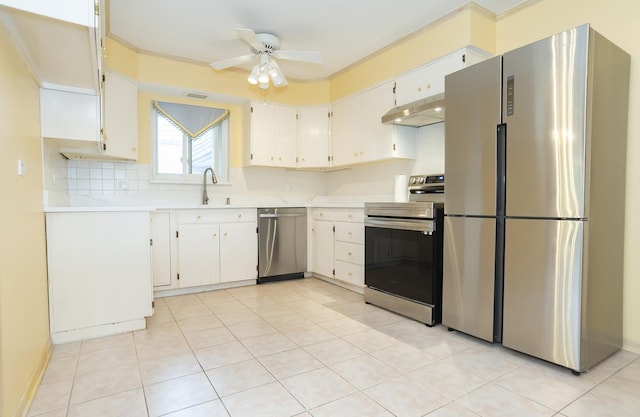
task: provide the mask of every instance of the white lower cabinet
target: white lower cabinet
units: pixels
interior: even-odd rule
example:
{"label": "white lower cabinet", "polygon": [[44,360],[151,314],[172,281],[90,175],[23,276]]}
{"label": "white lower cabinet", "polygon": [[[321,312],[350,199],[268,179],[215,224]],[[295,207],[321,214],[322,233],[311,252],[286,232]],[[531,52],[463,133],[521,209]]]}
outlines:
{"label": "white lower cabinet", "polygon": [[312,272],[318,274],[329,277],[333,277],[334,273],[334,239],[333,222],[329,220],[316,220],[313,218],[311,231],[312,263]]}
{"label": "white lower cabinet", "polygon": [[177,264],[176,279],[172,288],[184,288],[257,279],[257,218],[255,209],[204,209],[202,210],[177,210],[176,251]]}
{"label": "white lower cabinet", "polygon": [[220,278],[221,282],[228,282],[239,281],[257,278],[257,260],[258,256],[257,247],[257,222],[254,218],[254,221],[220,224]]}
{"label": "white lower cabinet", "polygon": [[53,343],[62,343],[98,337],[145,328],[145,317],[152,314],[152,293],[149,211],[121,211],[117,212],[62,212],[46,214],[47,254],[49,290],[50,328]]}
{"label": "white lower cabinet", "polygon": [[357,208],[314,208],[312,212],[312,235],[311,240],[313,261],[312,272],[321,276],[335,279],[362,288],[364,287],[364,214],[363,209]]}
{"label": "white lower cabinet", "polygon": [[179,249],[178,264],[178,278],[180,287],[190,287],[220,283],[220,247],[219,230],[220,226],[217,224],[179,224],[179,238],[178,245]]}
{"label": "white lower cabinet", "polygon": [[172,252],[171,247],[172,241],[171,224],[172,218],[171,211],[166,210],[156,211],[150,213],[152,248],[152,275],[154,287],[163,287],[171,285],[172,269],[174,267],[171,255]]}

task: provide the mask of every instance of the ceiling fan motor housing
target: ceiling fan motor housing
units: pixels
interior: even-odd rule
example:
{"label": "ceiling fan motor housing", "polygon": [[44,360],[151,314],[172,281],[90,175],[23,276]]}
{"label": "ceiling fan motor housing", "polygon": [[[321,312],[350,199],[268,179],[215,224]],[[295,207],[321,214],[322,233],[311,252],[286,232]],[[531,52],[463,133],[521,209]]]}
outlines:
{"label": "ceiling fan motor housing", "polygon": [[256,37],[263,43],[264,47],[263,51],[254,51],[257,53],[262,52],[266,52],[270,54],[278,50],[280,46],[280,39],[275,35],[268,33],[256,33]]}

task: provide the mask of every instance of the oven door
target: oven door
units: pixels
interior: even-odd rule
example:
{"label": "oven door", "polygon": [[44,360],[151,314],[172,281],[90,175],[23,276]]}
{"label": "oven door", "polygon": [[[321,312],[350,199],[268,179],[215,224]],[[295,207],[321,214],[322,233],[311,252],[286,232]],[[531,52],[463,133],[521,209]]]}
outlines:
{"label": "oven door", "polygon": [[441,305],[442,265],[442,235],[441,230],[435,230],[434,221],[430,220],[407,220],[375,219],[367,218],[365,222],[365,284],[369,287],[425,304],[432,306]]}

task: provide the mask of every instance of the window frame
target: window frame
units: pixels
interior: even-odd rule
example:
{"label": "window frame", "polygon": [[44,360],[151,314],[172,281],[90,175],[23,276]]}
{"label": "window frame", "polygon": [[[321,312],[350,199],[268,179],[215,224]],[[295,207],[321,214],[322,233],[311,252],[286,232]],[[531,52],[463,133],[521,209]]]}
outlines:
{"label": "window frame", "polygon": [[[151,111],[150,124],[151,124],[152,170],[150,182],[155,183],[194,184],[201,184],[203,179],[203,173],[192,174],[187,172],[189,165],[184,163],[184,157],[191,157],[190,151],[191,145],[189,136],[183,132],[182,148],[183,174],[158,173],[158,125],[157,121],[158,117],[162,117],[151,102]],[[217,184],[230,184],[230,151],[230,111],[229,115],[215,127],[219,130],[214,143],[214,151],[215,162],[214,169],[217,179]],[[195,105],[185,103],[175,102],[176,104]],[[216,107],[214,106],[206,106],[198,105],[202,107]],[[216,155],[215,149],[219,149]]]}

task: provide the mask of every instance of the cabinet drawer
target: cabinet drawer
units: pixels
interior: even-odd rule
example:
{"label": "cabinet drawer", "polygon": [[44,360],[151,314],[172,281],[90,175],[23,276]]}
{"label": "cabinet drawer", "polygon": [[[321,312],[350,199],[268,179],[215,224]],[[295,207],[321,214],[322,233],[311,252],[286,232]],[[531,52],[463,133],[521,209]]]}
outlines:
{"label": "cabinet drawer", "polygon": [[336,209],[333,215],[333,219],[337,221],[347,222],[351,222],[364,223],[364,209],[352,208],[354,209]]}
{"label": "cabinet drawer", "polygon": [[364,286],[364,268],[362,265],[358,265],[342,261],[335,260],[335,278],[344,281],[360,286]]}
{"label": "cabinet drawer", "polygon": [[335,222],[335,237],[336,241],[340,241],[360,244],[364,244],[364,225],[361,223],[357,223]]}
{"label": "cabinet drawer", "polygon": [[311,214],[313,220],[333,220],[333,216],[334,214],[332,210],[331,209],[319,208],[316,208],[312,209]]}
{"label": "cabinet drawer", "polygon": [[360,244],[341,242],[335,242],[335,259],[360,265],[364,265],[364,246]]}
{"label": "cabinet drawer", "polygon": [[256,222],[257,217],[257,213],[255,209],[235,209],[231,210],[227,209],[204,209],[202,210],[179,210],[177,217],[179,224],[207,223],[234,222]]}

